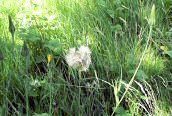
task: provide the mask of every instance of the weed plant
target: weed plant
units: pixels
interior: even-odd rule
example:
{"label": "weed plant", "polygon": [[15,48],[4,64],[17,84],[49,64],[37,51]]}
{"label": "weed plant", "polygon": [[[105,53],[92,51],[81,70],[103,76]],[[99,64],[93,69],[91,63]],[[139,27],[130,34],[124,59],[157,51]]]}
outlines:
{"label": "weed plant", "polygon": [[[1,0],[0,3],[0,115],[5,116],[17,115],[36,116],[62,116],[66,115],[87,116],[114,116],[140,116],[144,115],[167,116],[172,115],[172,105],[171,101],[172,91],[172,18],[172,0],[41,0],[22,0],[18,1],[14,0]],[[87,71],[80,71],[69,66],[66,61],[65,57],[70,48],[74,48],[79,49],[80,46],[88,46],[91,51],[91,64]]]}

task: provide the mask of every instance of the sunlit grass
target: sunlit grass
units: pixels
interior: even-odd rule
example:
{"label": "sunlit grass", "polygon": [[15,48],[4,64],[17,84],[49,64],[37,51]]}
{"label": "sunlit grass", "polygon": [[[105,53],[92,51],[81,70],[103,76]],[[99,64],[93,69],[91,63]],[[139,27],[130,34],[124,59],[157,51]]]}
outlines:
{"label": "sunlit grass", "polygon": [[[2,0],[0,3],[0,29],[1,33],[0,42],[1,49],[5,57],[3,61],[0,61],[0,67],[3,62],[3,68],[0,74],[0,105],[0,114],[2,109],[4,115],[32,115],[36,114],[65,115],[111,115],[113,111],[118,115],[167,115],[171,113],[170,103],[171,89],[171,80],[170,57],[161,50],[160,46],[165,43],[171,43],[165,34],[167,30],[169,34],[169,20],[167,17],[170,7],[162,0],[153,1],[149,0],[138,1],[118,0],[119,1],[91,0],[21,0],[17,1],[13,0],[8,1]],[[87,44],[92,53],[91,58],[92,62],[88,71],[80,73],[75,69],[69,68],[65,60],[65,56],[69,48],[75,47],[77,49],[81,46],[86,46]],[[9,30],[8,15],[10,15],[16,28],[15,37],[15,62],[13,61],[12,46],[12,40]],[[155,4],[156,23],[153,25],[151,33],[149,34],[149,27],[153,24],[148,23],[150,16],[151,9],[153,4]],[[132,84],[129,84],[143,54],[146,45],[148,45],[138,71],[134,79]],[[24,40],[30,53],[23,55],[21,52],[24,47]],[[120,104],[118,104],[120,99],[124,95]],[[54,57],[50,60],[50,55]],[[147,44],[145,42],[150,39]],[[168,11],[165,7],[168,6]],[[163,21],[165,18],[167,22]],[[46,58],[48,54],[49,59]],[[78,110],[78,103],[80,108]],[[169,51],[172,49],[169,47]],[[164,91],[164,97],[162,96]]]}

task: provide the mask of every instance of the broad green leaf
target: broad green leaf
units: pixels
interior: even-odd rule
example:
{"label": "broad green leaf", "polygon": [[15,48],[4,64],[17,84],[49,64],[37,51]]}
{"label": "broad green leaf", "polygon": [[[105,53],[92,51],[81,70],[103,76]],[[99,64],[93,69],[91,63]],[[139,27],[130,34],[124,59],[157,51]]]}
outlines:
{"label": "broad green leaf", "polygon": [[46,47],[55,52],[59,52],[64,48],[64,44],[59,42],[57,39],[53,39],[55,40],[50,40],[49,42],[45,44],[45,48]]}
{"label": "broad green leaf", "polygon": [[30,41],[35,42],[41,39],[34,29],[27,30],[24,28],[20,28],[20,32],[18,32],[18,34],[22,39]]}

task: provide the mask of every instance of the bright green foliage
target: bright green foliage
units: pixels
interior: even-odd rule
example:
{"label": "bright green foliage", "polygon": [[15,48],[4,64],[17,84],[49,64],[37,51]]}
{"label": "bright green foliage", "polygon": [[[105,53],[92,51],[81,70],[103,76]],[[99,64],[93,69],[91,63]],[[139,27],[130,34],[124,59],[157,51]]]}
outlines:
{"label": "bright green foliage", "polygon": [[[172,72],[172,17],[172,4],[171,0],[18,0],[0,0],[0,115],[6,116],[7,115],[45,116],[54,115],[79,115],[83,116],[102,115],[108,116],[114,114],[118,116],[125,116],[158,115],[163,116],[172,114],[171,92]],[[92,63],[87,72],[79,73],[77,70],[69,68],[66,62],[65,56],[69,48],[75,47],[77,49],[83,45],[88,45],[92,53],[91,56]],[[51,63],[47,61],[48,53],[52,55]],[[14,33],[14,38],[11,37],[11,33]]]}

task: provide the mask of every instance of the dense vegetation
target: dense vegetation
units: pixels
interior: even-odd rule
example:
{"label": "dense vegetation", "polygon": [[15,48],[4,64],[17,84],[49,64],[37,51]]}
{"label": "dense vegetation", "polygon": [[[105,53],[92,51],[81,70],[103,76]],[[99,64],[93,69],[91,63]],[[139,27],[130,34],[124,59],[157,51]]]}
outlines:
{"label": "dense vegetation", "polygon": [[[111,115],[122,116],[137,116],[146,115],[165,116],[172,115],[172,51],[172,0],[8,0],[0,0],[0,115],[5,116],[17,115],[36,116],[47,116],[52,115],[57,116],[67,116],[71,115],[78,116],[105,116]],[[88,45],[91,52],[91,65],[87,71],[81,71],[75,68],[70,67],[67,63],[65,57],[70,48],[77,48]]]}

